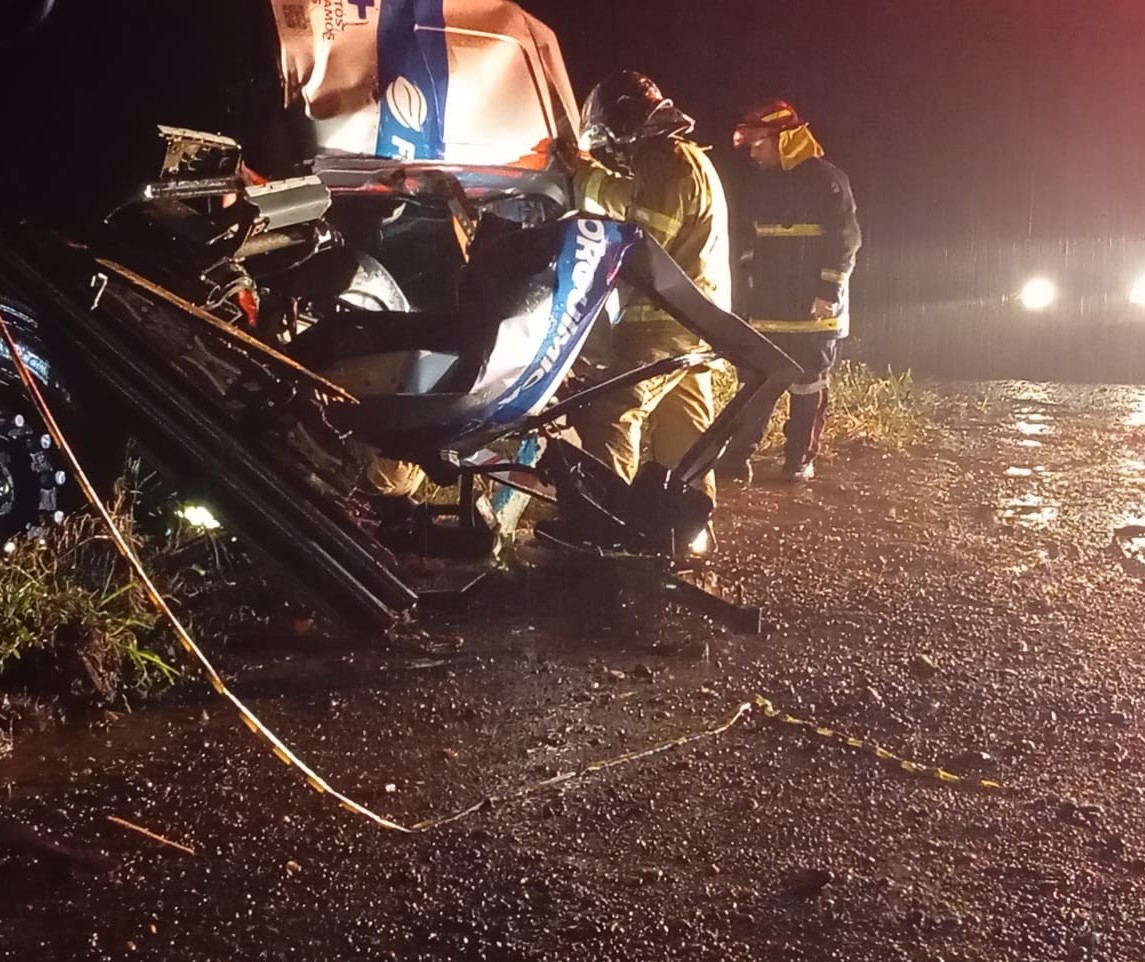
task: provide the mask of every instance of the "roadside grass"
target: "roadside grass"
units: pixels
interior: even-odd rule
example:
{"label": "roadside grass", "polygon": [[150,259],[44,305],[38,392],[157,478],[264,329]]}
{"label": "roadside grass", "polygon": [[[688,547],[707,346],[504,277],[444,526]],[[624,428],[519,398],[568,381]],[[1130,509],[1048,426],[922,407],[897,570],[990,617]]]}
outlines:
{"label": "roadside grass", "polygon": [[[173,641],[96,516],[82,510],[49,530],[17,537],[6,544],[0,562],[0,693],[18,691],[75,704],[105,704],[129,691],[143,693],[169,686],[178,676]],[[880,374],[860,362],[844,361],[832,372],[831,411],[825,440],[827,445],[859,440],[902,450],[925,439],[933,428],[933,406],[916,387],[910,372]],[[161,521],[167,513],[139,511],[141,500],[149,505],[156,495],[147,493],[148,483],[129,472],[119,487],[111,510],[151,572],[160,574],[162,592],[195,601],[197,592],[221,579],[221,571],[203,570],[193,578],[185,562],[189,532]],[[760,451],[781,446],[786,398],[771,421]],[[717,405],[726,404],[737,388],[733,373],[716,371]],[[426,483],[425,496],[433,502],[455,496],[455,489]]]}
{"label": "roadside grass", "polygon": [[[843,360],[831,371],[830,406],[824,437],[824,445],[828,452],[833,444],[845,441],[866,441],[901,450],[921,442],[928,436],[934,425],[931,405],[918,389],[910,371],[898,372],[888,370],[882,375],[863,362]],[[785,395],[778,403],[758,452],[780,449],[783,443],[782,427],[786,417],[789,395]],[[735,372],[716,370],[715,389],[717,410],[722,408],[736,392]]]}
{"label": "roadside grass", "polygon": [[[901,451],[929,438],[936,425],[933,401],[918,388],[910,370],[899,372],[888,369],[883,374],[861,361],[842,360],[831,371],[830,408],[823,441],[825,454],[830,455],[832,446],[848,442],[865,442]],[[777,406],[756,455],[782,449],[784,427],[790,395],[784,394]],[[714,369],[714,389],[717,413],[735,394],[737,382],[733,368],[724,366]],[[457,496],[457,485],[441,487],[427,480],[418,493],[424,500],[434,503],[453,502]],[[534,501],[524,517],[528,520],[553,513],[547,506]],[[511,457],[516,447],[505,444],[501,453]]]}
{"label": "roadside grass", "polygon": [[[41,532],[21,535],[6,543],[0,568],[0,687],[17,688],[45,697],[60,696],[72,702],[107,703],[124,690],[148,691],[172,684],[178,673],[158,647],[163,635],[158,618],[142,587],[133,579],[98,517],[84,511],[69,516],[59,525]],[[116,499],[112,514],[138,551],[149,548],[135,530],[129,505],[122,495]]]}

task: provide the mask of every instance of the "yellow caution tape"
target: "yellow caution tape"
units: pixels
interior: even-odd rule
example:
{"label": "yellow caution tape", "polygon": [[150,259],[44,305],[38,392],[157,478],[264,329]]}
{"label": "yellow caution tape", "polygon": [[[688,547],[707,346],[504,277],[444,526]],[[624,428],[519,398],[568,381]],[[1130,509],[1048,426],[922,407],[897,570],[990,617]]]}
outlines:
{"label": "yellow caution tape", "polygon": [[502,796],[492,796],[454,815],[429,819],[415,825],[414,830],[423,831],[457,821],[484,808],[526,798],[539,792],[608,769],[633,762],[727,732],[755,708],[766,718],[809,730],[821,737],[855,749],[868,751],[877,759],[890,762],[905,773],[931,778],[948,785],[999,791],[1003,787],[995,781],[959,776],[940,768],[930,767],[900,757],[873,742],[838,732],[780,711],[765,697],[757,694],[752,701],[741,704],[729,718],[716,726],[675,738],[644,749],[627,752],[609,759],[589,763],[578,770],[559,774],[550,778],[524,786]]}
{"label": "yellow caution tape", "polygon": [[369,818],[385,829],[406,833],[411,830],[377,814],[335,791],[316,773],[307,766],[258,719],[226,686],[212,665],[152,582],[133,548],[119,528],[83,470],[28,369],[12,336],[4,316],[0,311],[0,334],[9,350],[9,354],[26,390],[58,447],[69,463],[86,498],[99,514],[113,542],[132,570],[152,602],[170,624],[183,648],[200,666],[213,689],[232,704],[247,727],[270,744],[274,753],[280,760],[302,772],[308,783],[323,793],[331,795],[345,807]]}
{"label": "yellow caution tape", "polygon": [[933,778],[943,783],[995,790],[1003,787],[997,782],[967,778],[901,758],[875,744],[781,712],[762,694],[740,705],[727,720],[711,728],[678,737],[641,750],[635,750],[607,759],[589,763],[577,771],[563,773],[522,787],[502,796],[489,796],[455,814],[430,818],[407,827],[381,815],[335,790],[280,740],[226,685],[150,579],[135,552],[88,479],[23,360],[1,311],[0,332],[23,384],[58,447],[68,461],[85,496],[100,515],[112,539],[152,601],[171,626],[183,648],[198,663],[212,688],[232,705],[244,724],[271,748],[272,755],[301,773],[306,784],[321,795],[329,795],[345,810],[365,817],[383,829],[404,834],[420,833],[452,823],[494,805],[518,800],[589,775],[627,764],[726,733],[755,707],[767,718],[808,730],[820,737],[861,750],[868,750],[878,759],[893,763],[904,772]]}
{"label": "yellow caution tape", "polygon": [[774,707],[771,701],[761,695],[757,695],[753,703],[766,717],[788,725],[804,728],[822,738],[849,747],[868,752],[878,759],[892,764],[907,773],[935,779],[946,784],[991,790],[997,790],[1003,787],[999,782],[957,775],[941,768],[927,766],[898,756],[872,741],[855,737],[793,716]]}
{"label": "yellow caution tape", "polygon": [[717,736],[727,731],[740,721],[752,708],[752,703],[742,703],[727,720],[711,728],[677,737],[644,749],[630,751],[609,759],[592,762],[575,771],[564,772],[543,780],[523,786],[502,796],[490,796],[464,810],[453,815],[434,818],[417,823],[413,829],[423,831],[457,821],[484,808],[519,800],[557,786],[612,768],[679,748],[700,740]]}

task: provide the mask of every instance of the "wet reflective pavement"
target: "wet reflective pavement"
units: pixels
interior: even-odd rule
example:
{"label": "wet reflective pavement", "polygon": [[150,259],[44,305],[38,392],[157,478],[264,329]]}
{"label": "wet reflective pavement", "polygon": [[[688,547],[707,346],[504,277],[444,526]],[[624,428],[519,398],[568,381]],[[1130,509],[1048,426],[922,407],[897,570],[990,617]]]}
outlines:
{"label": "wet reflective pavement", "polygon": [[[27,736],[0,766],[5,813],[59,840],[90,846],[120,862],[112,874],[52,873],[28,853],[8,854],[0,870],[0,958],[639,960],[1133,960],[1145,941],[1145,514],[1145,390],[1012,383],[934,388],[940,428],[930,442],[903,455],[861,442],[842,443],[805,488],[764,483],[723,493],[714,576],[766,610],[765,637],[740,637],[664,602],[586,578],[536,572],[385,642],[312,638],[271,646],[209,644],[241,697],[336,788],[404,824],[712,725],[756,692],[797,716],[880,743],[897,754],[1005,785],[995,794],[961,790],[899,772],[871,757],[753,716],[721,736],[482,811],[442,831],[411,838],[385,833],[306,788],[203,689],[87,730]],[[107,821],[114,815],[194,850],[193,856]]]}

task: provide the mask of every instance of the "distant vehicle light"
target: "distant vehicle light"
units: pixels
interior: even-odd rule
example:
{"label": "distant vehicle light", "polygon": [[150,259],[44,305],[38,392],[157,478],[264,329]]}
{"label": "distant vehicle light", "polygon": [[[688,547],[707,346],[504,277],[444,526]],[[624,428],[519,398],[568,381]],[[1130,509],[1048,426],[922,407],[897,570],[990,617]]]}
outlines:
{"label": "distant vehicle light", "polygon": [[1135,305],[1145,307],[1145,275],[1143,275],[1134,282],[1129,294],[1129,302]]}
{"label": "distant vehicle light", "polygon": [[1056,297],[1056,286],[1047,278],[1039,277],[1029,280],[1023,287],[1019,296],[1022,304],[1027,310],[1036,311],[1043,310],[1051,306]]}

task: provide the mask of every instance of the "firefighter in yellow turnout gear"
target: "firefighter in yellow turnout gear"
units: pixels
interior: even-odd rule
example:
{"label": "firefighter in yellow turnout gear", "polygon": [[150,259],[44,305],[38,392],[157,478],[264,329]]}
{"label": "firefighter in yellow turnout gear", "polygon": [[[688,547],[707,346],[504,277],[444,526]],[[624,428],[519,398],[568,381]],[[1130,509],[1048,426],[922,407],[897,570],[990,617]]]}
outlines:
{"label": "firefighter in yellow turnout gear", "polygon": [[[727,205],[720,179],[705,152],[686,137],[694,122],[665,98],[651,79],[627,70],[597,85],[585,105],[581,145],[603,163],[579,160],[573,175],[579,205],[584,211],[637,223],[661,244],[698,287],[719,307],[731,310],[730,250]],[[711,370],[689,369],[606,394],[576,424],[584,446],[629,482],[636,476],[646,428],[650,430],[650,453],[655,462],[674,468],[694,441],[715,420]],[[620,324],[613,330],[614,368],[618,373],[659,359],[697,350],[702,342],[646,299],[632,296],[624,306]],[[704,492],[715,501],[715,476],[710,471],[703,481]]]}

